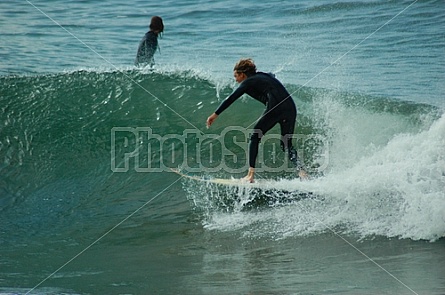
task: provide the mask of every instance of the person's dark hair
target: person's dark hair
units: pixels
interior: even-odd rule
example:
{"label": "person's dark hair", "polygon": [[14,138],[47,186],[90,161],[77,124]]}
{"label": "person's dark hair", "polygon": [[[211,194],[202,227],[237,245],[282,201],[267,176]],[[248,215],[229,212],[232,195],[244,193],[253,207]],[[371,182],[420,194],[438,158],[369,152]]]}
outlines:
{"label": "person's dark hair", "polygon": [[153,31],[157,33],[162,33],[164,28],[164,26],[162,18],[158,16],[154,16],[151,18],[151,22],[149,27],[151,31]]}
{"label": "person's dark hair", "polygon": [[235,71],[239,73],[244,73],[248,76],[250,76],[256,73],[256,65],[255,65],[253,60],[249,58],[245,59],[242,59],[235,65],[234,70]]}

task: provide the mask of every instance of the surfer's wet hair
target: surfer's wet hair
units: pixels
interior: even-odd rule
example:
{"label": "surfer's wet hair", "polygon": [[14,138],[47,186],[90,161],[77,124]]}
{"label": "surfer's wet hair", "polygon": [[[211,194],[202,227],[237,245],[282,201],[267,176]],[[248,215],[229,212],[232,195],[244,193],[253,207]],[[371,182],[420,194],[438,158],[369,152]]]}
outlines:
{"label": "surfer's wet hair", "polygon": [[158,33],[162,33],[164,28],[164,26],[162,18],[158,16],[154,16],[151,18],[151,22],[149,26],[150,30],[154,31]]}
{"label": "surfer's wet hair", "polygon": [[234,68],[234,72],[235,71],[238,73],[244,73],[248,76],[250,76],[256,73],[256,65],[255,65],[253,60],[249,58],[245,59],[242,59],[238,62],[236,64]]}

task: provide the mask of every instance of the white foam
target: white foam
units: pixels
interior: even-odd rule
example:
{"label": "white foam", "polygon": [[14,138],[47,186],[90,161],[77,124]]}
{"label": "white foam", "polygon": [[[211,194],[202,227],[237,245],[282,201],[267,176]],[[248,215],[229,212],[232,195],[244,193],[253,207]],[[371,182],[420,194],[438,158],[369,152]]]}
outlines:
{"label": "white foam", "polygon": [[400,134],[393,137],[388,143],[349,165],[337,167],[324,177],[306,182],[295,180],[283,180],[276,183],[276,188],[281,188],[311,191],[326,198],[322,201],[309,199],[291,204],[257,212],[248,212],[216,213],[210,214],[205,222],[206,229],[227,231],[242,230],[245,235],[266,236],[277,238],[296,235],[305,235],[328,231],[357,234],[362,237],[377,235],[402,238],[434,240],[445,236],[445,114],[427,130],[421,132]]}

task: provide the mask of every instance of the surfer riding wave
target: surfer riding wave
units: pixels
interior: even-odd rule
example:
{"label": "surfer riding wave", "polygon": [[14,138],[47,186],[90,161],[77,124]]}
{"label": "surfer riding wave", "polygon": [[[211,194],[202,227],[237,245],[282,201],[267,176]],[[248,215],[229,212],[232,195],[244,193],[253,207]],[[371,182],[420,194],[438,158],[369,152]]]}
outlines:
{"label": "surfer riding wave", "polygon": [[293,146],[292,141],[297,114],[297,110],[294,102],[290,94],[282,84],[273,74],[261,72],[257,72],[256,66],[252,59],[242,59],[234,66],[234,78],[240,85],[234,92],[223,101],[213,114],[210,115],[207,120],[207,127],[210,127],[221,113],[240,97],[245,93],[264,104],[266,108],[263,114],[256,123],[250,140],[249,149],[249,170],[247,176],[243,178],[250,182],[254,182],[255,166],[258,153],[259,144],[263,135],[278,123],[280,126],[282,139],[281,144],[283,151],[287,152],[290,160],[298,170],[300,178],[307,178],[307,174],[302,164],[298,159],[297,152]]}

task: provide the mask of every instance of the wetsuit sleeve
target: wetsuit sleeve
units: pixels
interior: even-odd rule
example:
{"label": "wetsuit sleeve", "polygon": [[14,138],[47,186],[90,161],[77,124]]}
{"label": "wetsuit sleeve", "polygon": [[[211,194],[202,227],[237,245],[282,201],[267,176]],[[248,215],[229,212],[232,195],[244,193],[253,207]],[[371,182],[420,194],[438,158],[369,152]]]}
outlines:
{"label": "wetsuit sleeve", "polygon": [[244,94],[246,90],[246,86],[244,82],[233,92],[233,93],[222,102],[215,112],[218,116],[219,115],[226,109],[235,101]]}
{"label": "wetsuit sleeve", "polygon": [[135,65],[151,63],[155,62],[154,61],[153,56],[155,52],[158,47],[157,37],[154,33],[150,32],[148,32],[143,38],[140,43],[137,53],[136,59],[135,61]]}
{"label": "wetsuit sleeve", "polygon": [[145,38],[141,40],[138,48],[136,57],[135,61],[135,65],[142,63],[142,57],[144,56],[145,46]]}
{"label": "wetsuit sleeve", "polygon": [[158,47],[158,43],[157,36],[153,33],[151,33],[146,40],[146,55],[150,57],[150,58],[153,57],[153,56],[156,51]]}

